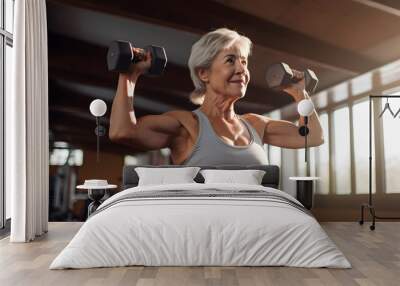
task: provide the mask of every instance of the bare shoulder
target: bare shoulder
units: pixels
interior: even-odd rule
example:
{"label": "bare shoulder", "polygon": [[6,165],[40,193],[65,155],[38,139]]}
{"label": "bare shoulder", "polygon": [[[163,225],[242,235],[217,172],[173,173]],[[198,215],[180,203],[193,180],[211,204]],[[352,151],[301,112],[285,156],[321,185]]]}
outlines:
{"label": "bare shoulder", "polygon": [[185,118],[192,115],[192,113],[191,111],[181,110],[173,110],[171,111],[165,112],[164,114],[175,118],[179,120],[180,119]]}
{"label": "bare shoulder", "polygon": [[194,114],[192,111],[180,110],[173,110],[175,111],[171,111],[164,113],[164,114],[174,118],[175,119],[180,122],[181,128],[181,136],[186,137],[190,134],[192,137],[196,134],[197,130],[197,126],[198,124]]}
{"label": "bare shoulder", "polygon": [[175,164],[179,164],[183,162],[193,148],[196,139],[198,135],[198,123],[196,117],[193,112],[189,111],[181,110],[177,110],[168,112],[168,115],[175,118],[180,123],[181,127],[179,133],[173,140],[171,147],[171,156]]}
{"label": "bare shoulder", "polygon": [[172,117],[177,120],[184,129],[187,129],[191,127],[196,124],[196,120],[194,117],[194,116],[193,112],[185,110],[174,110],[164,113],[164,114],[169,116]]}
{"label": "bare shoulder", "polygon": [[259,114],[253,113],[248,113],[241,115],[241,116],[248,121],[253,125],[260,125],[260,124],[264,125],[268,123],[271,119],[271,118]]}
{"label": "bare shoulder", "polygon": [[267,125],[268,123],[271,119],[268,117],[254,113],[247,113],[240,116],[243,118],[252,125],[260,136],[262,138],[264,137],[264,133]]}

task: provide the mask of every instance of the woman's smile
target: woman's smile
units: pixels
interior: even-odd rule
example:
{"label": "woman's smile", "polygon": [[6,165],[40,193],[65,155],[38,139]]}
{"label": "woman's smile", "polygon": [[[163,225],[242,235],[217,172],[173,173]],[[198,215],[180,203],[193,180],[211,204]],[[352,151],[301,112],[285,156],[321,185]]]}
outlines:
{"label": "woman's smile", "polygon": [[246,85],[245,80],[232,80],[228,82],[234,84],[240,84],[238,85],[245,86]]}

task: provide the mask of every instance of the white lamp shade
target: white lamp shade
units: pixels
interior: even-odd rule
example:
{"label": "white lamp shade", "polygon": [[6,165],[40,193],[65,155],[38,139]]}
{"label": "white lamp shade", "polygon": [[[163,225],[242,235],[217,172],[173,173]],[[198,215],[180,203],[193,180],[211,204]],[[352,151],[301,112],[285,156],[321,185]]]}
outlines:
{"label": "white lamp shade", "polygon": [[103,116],[106,112],[107,110],[107,106],[105,102],[103,100],[99,99],[96,99],[92,101],[90,105],[90,111],[93,116],[99,117]]}
{"label": "white lamp shade", "polygon": [[314,106],[311,100],[307,99],[304,99],[300,101],[297,106],[298,113],[302,116],[310,116],[314,110]]}

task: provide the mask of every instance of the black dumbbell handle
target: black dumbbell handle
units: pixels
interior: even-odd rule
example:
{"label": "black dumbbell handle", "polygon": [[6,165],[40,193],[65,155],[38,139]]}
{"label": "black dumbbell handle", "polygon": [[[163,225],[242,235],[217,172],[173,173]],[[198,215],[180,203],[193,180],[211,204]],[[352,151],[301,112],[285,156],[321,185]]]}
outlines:
{"label": "black dumbbell handle", "polygon": [[133,56],[132,59],[132,63],[136,63],[142,61],[146,58],[146,50],[142,49],[139,49],[139,51],[135,51],[132,49]]}
{"label": "black dumbbell handle", "polygon": [[293,75],[292,80],[293,82],[297,82],[301,81],[304,77],[304,75],[305,77],[304,72],[292,69],[291,68]]}
{"label": "black dumbbell handle", "polygon": [[[314,92],[314,91],[316,87],[316,83],[311,82],[307,79],[306,72],[302,71],[294,70],[296,69],[291,69],[291,71],[293,75],[290,80],[290,83],[286,83],[289,84],[296,83],[304,79],[305,81],[305,87],[306,91],[311,93]],[[309,70],[307,71],[311,72],[313,71]]]}

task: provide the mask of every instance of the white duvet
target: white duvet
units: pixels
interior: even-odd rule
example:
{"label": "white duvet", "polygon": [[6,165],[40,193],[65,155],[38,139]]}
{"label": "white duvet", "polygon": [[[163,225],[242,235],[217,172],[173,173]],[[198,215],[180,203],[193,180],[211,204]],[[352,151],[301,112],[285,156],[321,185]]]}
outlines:
{"label": "white duvet", "polygon": [[156,266],[278,266],[351,268],[350,263],[327,235],[313,216],[292,205],[280,201],[241,197],[196,197],[146,198],[130,200],[121,200],[121,198],[147,191],[189,190],[206,193],[207,190],[230,191],[256,190],[300,204],[296,199],[276,189],[254,185],[222,184],[181,184],[134,187],[123,191],[106,200],[98,209],[98,213],[89,218],[71,241],[50,265],[50,269],[103,267],[135,265]]}

